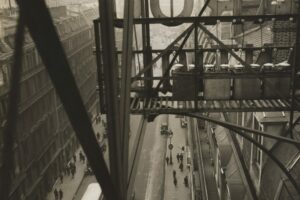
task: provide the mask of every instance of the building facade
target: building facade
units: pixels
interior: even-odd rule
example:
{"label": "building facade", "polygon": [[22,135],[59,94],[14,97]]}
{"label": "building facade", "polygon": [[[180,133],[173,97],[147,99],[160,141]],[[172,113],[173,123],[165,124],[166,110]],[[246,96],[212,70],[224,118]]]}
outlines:
{"label": "building facade", "polygon": [[[14,154],[14,169],[11,174],[13,185],[10,192],[10,200],[17,200],[24,199],[37,200],[44,199],[48,191],[52,190],[52,186],[59,175],[64,169],[66,164],[70,159],[79,146],[78,142],[61,103],[57,95],[37,50],[28,32],[26,31],[22,67],[22,75],[20,83],[20,94],[19,111],[15,137]],[[76,5],[76,8],[71,6],[64,6],[54,7],[50,9],[55,25],[65,51],[74,76],[87,110],[92,118],[97,109],[98,95],[96,91],[97,79],[95,56],[93,54],[94,41],[92,20],[99,16],[97,6],[84,6]],[[1,18],[0,57],[0,93],[1,103],[0,107],[1,119],[1,129],[0,148],[3,147],[2,137],[7,107],[7,99],[9,88],[9,77],[13,60],[12,56],[14,47],[14,35],[17,16],[12,14],[7,15],[8,10],[3,9]]]}

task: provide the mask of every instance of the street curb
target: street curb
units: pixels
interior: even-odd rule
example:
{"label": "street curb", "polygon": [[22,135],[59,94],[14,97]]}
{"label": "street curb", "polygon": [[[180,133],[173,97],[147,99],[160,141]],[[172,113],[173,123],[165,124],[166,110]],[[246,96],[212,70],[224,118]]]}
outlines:
{"label": "street curb", "polygon": [[79,189],[82,184],[82,183],[84,179],[84,174],[77,188],[76,189],[76,190],[73,196],[72,200],[74,200],[77,195]]}

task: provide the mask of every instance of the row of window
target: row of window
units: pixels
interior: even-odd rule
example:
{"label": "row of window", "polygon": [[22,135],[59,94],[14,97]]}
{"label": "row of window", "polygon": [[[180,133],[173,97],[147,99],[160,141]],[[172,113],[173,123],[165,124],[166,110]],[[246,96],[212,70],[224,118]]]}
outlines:
{"label": "row of window", "polygon": [[86,29],[86,30],[79,33],[67,39],[63,39],[62,44],[66,53],[69,54],[71,54],[75,49],[75,51],[79,49],[85,44],[91,42],[92,38],[92,29]]}
{"label": "row of window", "polygon": [[55,109],[54,102],[54,91],[50,91],[52,92],[49,92],[37,101],[28,109],[21,113],[18,118],[17,127],[17,133],[21,135],[30,132],[31,129],[45,114],[50,113]]}
{"label": "row of window", "polygon": [[47,86],[50,84],[50,80],[49,75],[48,75],[46,70],[42,70],[31,77],[22,82],[21,81],[20,90],[20,103],[24,103],[26,101],[31,99],[31,97],[35,95],[39,92],[43,90]]}
{"label": "row of window", "polygon": [[87,27],[88,27],[88,25],[85,21],[83,17],[79,16],[77,17],[70,18],[60,22],[56,23],[56,29],[60,37],[64,37],[66,35],[74,32],[84,28]]}

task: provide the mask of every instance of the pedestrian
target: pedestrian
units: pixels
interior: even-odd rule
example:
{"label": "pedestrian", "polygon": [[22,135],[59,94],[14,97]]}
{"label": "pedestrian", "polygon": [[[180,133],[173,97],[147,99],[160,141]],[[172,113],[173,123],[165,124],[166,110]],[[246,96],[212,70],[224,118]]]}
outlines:
{"label": "pedestrian", "polygon": [[62,184],[63,182],[63,173],[60,174],[60,180]]}
{"label": "pedestrian", "polygon": [[55,188],[54,192],[55,200],[58,200],[58,192],[56,188]]}
{"label": "pedestrian", "polygon": [[179,168],[181,171],[182,173],[183,171],[183,163],[181,162],[179,166]]}
{"label": "pedestrian", "polygon": [[59,191],[59,200],[63,199],[63,192],[60,188]]}
{"label": "pedestrian", "polygon": [[166,160],[166,164],[169,165],[169,157],[167,155]]}
{"label": "pedestrian", "polygon": [[184,184],[187,188],[188,186],[188,177],[186,175],[184,178]]}
{"label": "pedestrian", "polygon": [[181,150],[184,152],[185,148],[186,147],[182,146]]}
{"label": "pedestrian", "polygon": [[96,137],[99,142],[100,140],[100,134],[101,133],[97,132]]}
{"label": "pedestrian", "polygon": [[73,158],[75,164],[77,159],[76,157],[76,154],[75,155],[74,153]]}
{"label": "pedestrian", "polygon": [[68,165],[65,167],[66,169],[67,174],[69,177],[70,173],[70,167]]}
{"label": "pedestrian", "polygon": [[82,159],[82,153],[83,152],[79,151],[79,160],[81,163]]}
{"label": "pedestrian", "polygon": [[176,178],[176,170],[173,170],[173,178]]}
{"label": "pedestrian", "polygon": [[176,156],[178,162],[179,164],[180,156],[178,152]]}
{"label": "pedestrian", "polygon": [[180,160],[182,164],[183,161],[183,154],[180,154]]}
{"label": "pedestrian", "polygon": [[190,164],[187,164],[187,167],[190,172]]}
{"label": "pedestrian", "polygon": [[177,180],[175,176],[173,182],[176,187],[177,187]]}
{"label": "pedestrian", "polygon": [[72,176],[72,180],[74,178],[75,170],[74,166],[73,165],[70,169]]}

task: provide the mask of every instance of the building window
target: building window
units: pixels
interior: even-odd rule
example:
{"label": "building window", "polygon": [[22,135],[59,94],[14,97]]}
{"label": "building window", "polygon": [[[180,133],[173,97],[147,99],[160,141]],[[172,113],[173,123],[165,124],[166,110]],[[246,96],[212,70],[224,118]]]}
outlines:
{"label": "building window", "polygon": [[[253,144],[252,154],[252,158],[253,168],[254,172],[258,175],[257,176],[259,175],[259,170],[261,169],[262,163],[262,150],[255,145]],[[263,131],[263,124],[262,126],[254,116],[253,123],[253,128],[256,130]],[[262,145],[263,145],[263,137],[259,135],[255,134],[253,134],[253,139],[258,143]]]}

